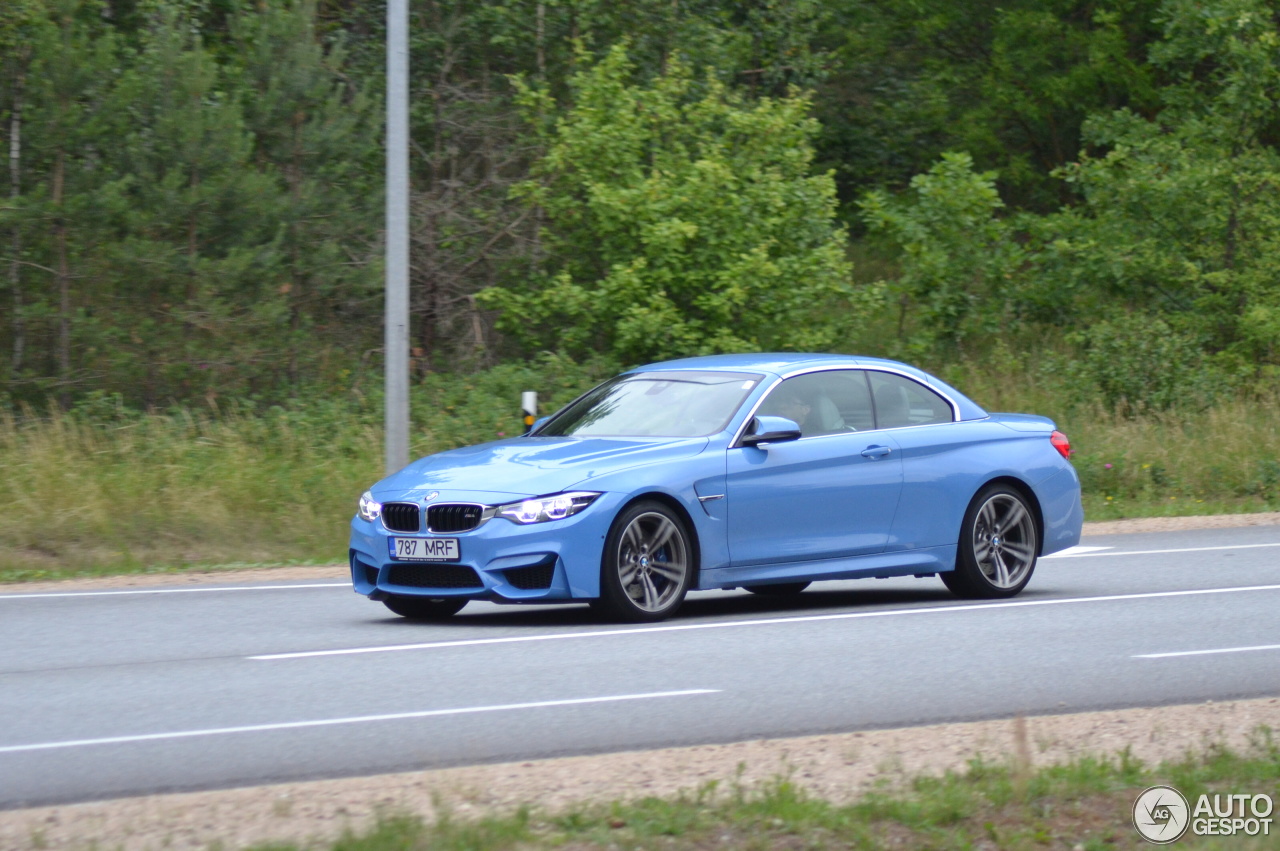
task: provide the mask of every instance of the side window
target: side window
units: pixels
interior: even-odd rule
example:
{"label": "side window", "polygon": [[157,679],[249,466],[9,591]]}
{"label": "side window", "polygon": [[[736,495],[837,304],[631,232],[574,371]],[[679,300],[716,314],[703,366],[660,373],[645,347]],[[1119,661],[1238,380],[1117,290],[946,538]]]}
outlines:
{"label": "side window", "polygon": [[797,422],[804,437],[853,431],[874,428],[874,420],[870,393],[864,373],[857,370],[832,370],[824,372],[809,373],[784,380],[773,389],[757,411],[758,415],[782,416]]}
{"label": "side window", "polygon": [[952,422],[954,417],[951,405],[942,397],[921,383],[896,374],[872,371],[867,374],[875,407],[875,416],[878,428],[891,428],[905,426]]}

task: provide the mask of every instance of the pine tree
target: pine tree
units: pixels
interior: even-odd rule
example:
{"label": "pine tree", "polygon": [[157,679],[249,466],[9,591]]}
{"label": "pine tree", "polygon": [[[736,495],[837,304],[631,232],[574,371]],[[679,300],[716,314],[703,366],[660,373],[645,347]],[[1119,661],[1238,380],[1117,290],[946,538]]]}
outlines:
{"label": "pine tree", "polygon": [[323,42],[318,32],[314,1],[303,0],[240,13],[231,23],[232,51],[237,58],[236,84],[247,130],[253,135],[252,164],[270,178],[279,203],[275,211],[273,246],[279,254],[273,285],[283,299],[285,327],[279,330],[288,382],[297,383],[308,361],[317,365],[350,340],[352,326],[376,329],[376,297],[381,283],[369,258],[374,254],[381,196],[377,182],[382,166],[377,135],[379,115],[374,104],[349,75],[342,41]]}
{"label": "pine tree", "polygon": [[276,381],[288,326],[288,298],[280,286],[283,257],[275,226],[285,203],[274,181],[253,163],[253,137],[246,127],[241,102],[179,4],[156,1],[138,50],[111,93],[115,116],[122,121],[119,140],[109,154],[115,179],[103,192],[112,234],[106,249],[109,265],[101,300],[117,319],[103,331],[102,367],[127,386],[139,386],[141,400],[147,404],[230,391],[242,393],[270,386]]}

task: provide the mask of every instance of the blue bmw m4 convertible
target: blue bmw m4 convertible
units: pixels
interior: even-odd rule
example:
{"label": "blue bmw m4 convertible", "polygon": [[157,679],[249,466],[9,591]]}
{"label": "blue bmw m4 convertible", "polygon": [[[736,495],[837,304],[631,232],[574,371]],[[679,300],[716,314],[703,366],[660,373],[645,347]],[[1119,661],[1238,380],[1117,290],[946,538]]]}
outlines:
{"label": "blue bmw m4 convertible", "polygon": [[674,614],[690,590],[743,588],[756,593],[794,595],[816,580],[937,575],[958,596],[984,598],[1012,597],[1027,586],[1039,557],[1078,544],[1083,520],[1079,480],[1069,460],[1070,444],[1049,419],[1031,415],[990,413],[932,375],[895,361],[838,355],[758,354],[703,357],[648,365],[607,380],[540,423],[527,435],[435,454],[412,463],[366,491],[352,520],[349,557],[354,589],[409,619],[447,618],[473,599],[518,603],[583,601],[625,621],[653,621]]}

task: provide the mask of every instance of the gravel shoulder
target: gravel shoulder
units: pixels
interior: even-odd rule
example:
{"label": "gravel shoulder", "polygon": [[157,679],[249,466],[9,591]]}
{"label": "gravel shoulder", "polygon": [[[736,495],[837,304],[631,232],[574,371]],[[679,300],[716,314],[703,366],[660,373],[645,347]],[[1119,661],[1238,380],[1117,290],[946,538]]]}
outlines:
{"label": "gravel shoulder", "polygon": [[380,813],[411,813],[430,821],[444,811],[461,818],[512,812],[523,804],[542,812],[557,812],[580,804],[696,792],[714,781],[718,790],[750,789],[783,777],[814,794],[835,802],[852,801],[868,789],[901,784],[917,776],[965,770],[973,759],[1035,767],[1089,755],[1113,756],[1125,748],[1147,764],[1177,758],[1215,743],[1242,749],[1260,725],[1280,730],[1280,697],[1255,700],[1108,711],[896,729],[499,764],[196,793],[162,795],[0,812],[0,847],[14,851],[49,849],[145,851],[222,848],[230,850],[269,841],[319,844],[370,826]]}
{"label": "gravel shoulder", "polygon": [[[0,848],[22,851],[46,849],[116,849],[125,850],[236,848],[269,841],[322,842],[368,825],[381,813],[412,813],[431,820],[444,810],[460,817],[507,812],[523,805],[554,812],[588,801],[604,802],[694,791],[714,781],[719,789],[750,788],[783,776],[809,791],[834,801],[847,801],[878,785],[900,783],[914,776],[964,770],[973,758],[1044,766],[1091,754],[1113,755],[1126,747],[1147,763],[1174,758],[1214,743],[1243,748],[1259,725],[1280,730],[1280,696],[1253,700],[1122,710],[919,727],[489,765],[196,793],[162,795],[0,812]],[[329,580],[346,578],[342,565],[125,576],[0,586],[0,591],[28,592],[300,579]],[[1158,518],[1086,524],[1085,535],[1280,524],[1280,513],[1181,518]]]}

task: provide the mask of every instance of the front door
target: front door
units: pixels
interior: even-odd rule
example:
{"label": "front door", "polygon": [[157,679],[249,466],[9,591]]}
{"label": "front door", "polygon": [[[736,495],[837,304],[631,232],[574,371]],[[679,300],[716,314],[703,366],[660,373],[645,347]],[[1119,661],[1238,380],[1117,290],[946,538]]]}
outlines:
{"label": "front door", "polygon": [[903,468],[897,443],[887,434],[874,430],[865,375],[860,370],[833,370],[796,376],[777,385],[756,413],[785,416],[800,423],[802,435],[799,440],[728,449],[726,504],[730,556],[733,566],[776,564],[871,554],[885,550],[903,483]]}

